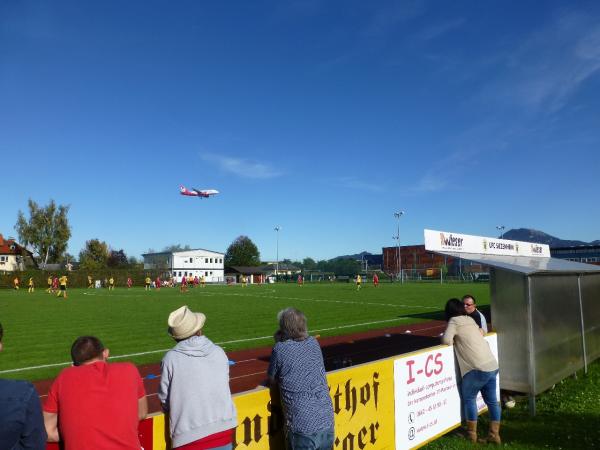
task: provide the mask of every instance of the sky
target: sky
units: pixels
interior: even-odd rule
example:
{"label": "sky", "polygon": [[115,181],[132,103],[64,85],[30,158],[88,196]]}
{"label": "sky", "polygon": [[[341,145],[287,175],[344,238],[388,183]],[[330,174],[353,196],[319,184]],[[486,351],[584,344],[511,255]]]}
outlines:
{"label": "sky", "polygon": [[[279,240],[279,259],[322,259],[392,246],[399,223],[401,244],[422,244],[424,228],[485,236],[499,236],[496,227],[539,229],[563,239],[600,240],[600,150],[600,2],[589,1],[450,2],[428,1],[150,1],[5,1],[0,2],[0,155],[2,160],[0,234],[14,236],[18,210],[26,212],[28,199],[70,205],[69,218],[72,230],[68,251],[76,256],[87,240],[97,238],[133,256],[176,243],[223,252],[238,235],[247,235],[257,244],[263,260],[275,260]],[[220,195],[206,200],[179,196],[179,186],[219,189]],[[404,210],[400,222],[393,215]]]}

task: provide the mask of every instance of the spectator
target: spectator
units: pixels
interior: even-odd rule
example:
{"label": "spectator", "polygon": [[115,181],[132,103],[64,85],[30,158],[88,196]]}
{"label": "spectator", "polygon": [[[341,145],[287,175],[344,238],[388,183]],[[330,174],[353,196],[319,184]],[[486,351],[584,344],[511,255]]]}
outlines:
{"label": "spectator", "polygon": [[234,430],[237,425],[237,412],[232,400],[229,385],[229,362],[224,350],[212,342],[201,332],[206,319],[204,314],[191,312],[187,306],[183,306],[170,314],[168,319],[169,333],[177,343],[163,358],[161,366],[161,379],[158,396],[165,412],[169,414],[170,432],[173,448],[190,450],[218,448],[223,450],[232,448]]}
{"label": "spectator", "polygon": [[275,334],[275,341],[268,370],[269,383],[273,385],[278,383],[286,419],[286,447],[290,450],[305,449],[328,450],[333,448],[334,438],[334,416],[332,403],[329,393],[321,348],[316,339],[308,335],[306,317],[302,312],[294,308],[288,308],[278,313],[279,329]]}
{"label": "spectator", "polygon": [[483,335],[488,334],[488,328],[486,319],[484,315],[478,310],[476,306],[476,300],[472,295],[468,294],[462,297],[462,301],[467,315],[473,319],[481,330]]}
{"label": "spectator", "polygon": [[[27,381],[7,380],[0,379],[0,447],[15,450],[27,449],[44,450],[46,446],[46,435],[39,397],[33,385]],[[3,328],[0,323],[0,351],[2,351]]]}
{"label": "spectator", "polygon": [[446,304],[445,310],[447,327],[442,338],[443,343],[449,345],[454,344],[454,350],[459,366],[462,379],[461,384],[462,397],[464,404],[467,423],[468,438],[473,442],[477,442],[477,421],[478,413],[476,401],[477,393],[481,391],[485,403],[490,414],[490,427],[487,442],[497,444],[501,443],[499,432],[501,415],[501,411],[496,394],[498,363],[491,351],[487,342],[483,337],[474,320],[467,315],[463,303],[457,299],[450,299]]}
{"label": "spectator", "polygon": [[147,402],[143,382],[137,369],[132,363],[107,363],[110,351],[94,336],[81,336],[72,344],[71,353],[73,366],[63,370],[53,383],[44,406],[44,418],[49,442],[64,441],[64,450],[96,450],[100,449],[139,450],[141,447],[138,436],[138,422],[146,417],[147,411]]}

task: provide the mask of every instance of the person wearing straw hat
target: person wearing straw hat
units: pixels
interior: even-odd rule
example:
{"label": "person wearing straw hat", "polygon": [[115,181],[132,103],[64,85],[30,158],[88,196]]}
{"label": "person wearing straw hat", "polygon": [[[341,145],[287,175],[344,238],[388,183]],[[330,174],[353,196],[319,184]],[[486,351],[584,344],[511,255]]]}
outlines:
{"label": "person wearing straw hat", "polygon": [[185,305],[170,313],[168,320],[168,332],[177,343],[174,348],[168,351],[162,359],[161,368],[161,379],[158,396],[165,412],[169,414],[170,432],[173,448],[198,449],[232,449],[234,429],[237,425],[237,412],[231,397],[229,385],[229,361],[223,349],[209,340],[202,332],[207,317],[201,312],[193,312]]}

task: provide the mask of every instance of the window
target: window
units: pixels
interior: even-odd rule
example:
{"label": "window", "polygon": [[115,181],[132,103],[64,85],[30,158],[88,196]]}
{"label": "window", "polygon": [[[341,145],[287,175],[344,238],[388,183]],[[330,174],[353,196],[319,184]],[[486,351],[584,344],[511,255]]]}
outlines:
{"label": "window", "polygon": [[182,274],[181,271],[180,271],[178,276],[181,277]]}
{"label": "window", "polygon": [[212,273],[214,272],[210,271],[210,275],[214,274]]}
{"label": "window", "polygon": [[208,272],[205,272],[205,276],[208,276]]}
{"label": "window", "polygon": [[6,256],[0,256],[0,261],[6,261]]}
{"label": "window", "polygon": [[219,260],[219,263],[223,263],[223,259],[221,257]]}
{"label": "window", "polygon": [[213,263],[213,258],[210,258],[210,263]]}
{"label": "window", "polygon": [[208,258],[205,258],[205,263],[208,263]]}
{"label": "window", "polygon": [[189,259],[189,263],[193,263],[193,258],[190,257]]}
{"label": "window", "polygon": [[188,274],[187,270],[185,273],[184,271],[184,276],[186,276],[186,278]]}

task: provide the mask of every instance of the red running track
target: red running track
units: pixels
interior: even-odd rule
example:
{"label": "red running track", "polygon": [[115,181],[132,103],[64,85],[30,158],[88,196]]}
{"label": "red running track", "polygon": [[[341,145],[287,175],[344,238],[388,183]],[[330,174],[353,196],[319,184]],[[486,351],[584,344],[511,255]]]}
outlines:
{"label": "red running track", "polygon": [[[355,364],[359,364],[409,352],[439,344],[439,335],[445,329],[446,323],[441,321],[431,321],[424,323],[393,327],[339,336],[319,338],[324,358],[326,370],[329,371]],[[228,358],[236,363],[230,367],[230,387],[233,394],[253,389],[265,381],[271,350],[270,346],[261,348],[227,352]],[[160,378],[160,364],[149,364],[139,366],[147,394],[150,414],[161,410],[157,395]],[[45,380],[34,383],[42,401],[46,397],[53,380]]]}

